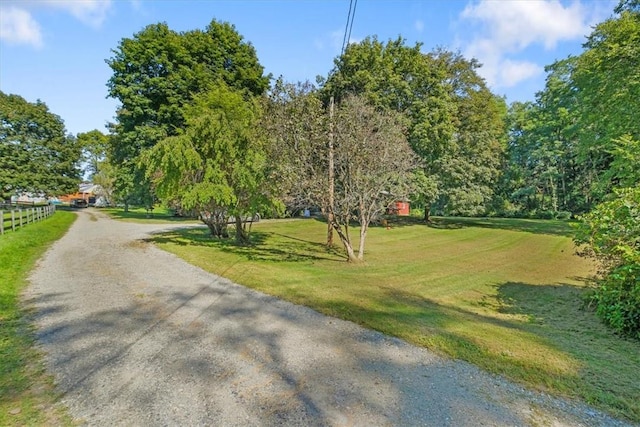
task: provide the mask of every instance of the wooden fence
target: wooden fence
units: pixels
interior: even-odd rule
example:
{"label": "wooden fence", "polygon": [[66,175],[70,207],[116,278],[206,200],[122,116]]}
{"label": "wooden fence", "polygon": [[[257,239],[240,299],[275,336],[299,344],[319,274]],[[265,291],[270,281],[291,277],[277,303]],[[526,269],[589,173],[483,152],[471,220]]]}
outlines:
{"label": "wooden fence", "polygon": [[11,208],[7,210],[0,208],[0,235],[4,234],[7,230],[16,231],[17,228],[45,219],[55,213],[55,205],[46,205],[44,206]]}

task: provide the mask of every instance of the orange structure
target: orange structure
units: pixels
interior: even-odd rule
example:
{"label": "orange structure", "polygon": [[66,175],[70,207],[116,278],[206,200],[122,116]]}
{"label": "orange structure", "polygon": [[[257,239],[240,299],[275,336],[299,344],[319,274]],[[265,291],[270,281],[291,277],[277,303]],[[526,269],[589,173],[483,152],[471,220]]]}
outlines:
{"label": "orange structure", "polygon": [[391,207],[389,208],[388,213],[389,214],[401,216],[409,216],[410,214],[410,203],[407,201],[395,201]]}

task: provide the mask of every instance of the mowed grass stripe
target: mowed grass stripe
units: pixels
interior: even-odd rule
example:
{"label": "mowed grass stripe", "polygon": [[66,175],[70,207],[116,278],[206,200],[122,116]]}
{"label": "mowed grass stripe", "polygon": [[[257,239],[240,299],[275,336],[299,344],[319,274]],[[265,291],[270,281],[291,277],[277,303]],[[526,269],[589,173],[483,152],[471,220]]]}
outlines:
{"label": "mowed grass stripe", "polygon": [[596,270],[590,261],[576,256],[569,223],[560,221],[461,219],[439,219],[433,227],[405,221],[388,230],[382,227],[371,228],[367,240],[366,262],[361,265],[347,265],[339,249],[326,250],[326,223],[313,220],[264,221],[253,225],[254,246],[248,248],[210,239],[205,229],[181,230],[156,238],[158,245],[193,264],[247,286],[317,310],[389,334],[449,356],[465,360],[534,388],[584,400],[615,415],[640,422],[640,391],[637,384],[640,367],[640,344],[614,337],[591,312],[581,309],[586,286],[585,281]]}

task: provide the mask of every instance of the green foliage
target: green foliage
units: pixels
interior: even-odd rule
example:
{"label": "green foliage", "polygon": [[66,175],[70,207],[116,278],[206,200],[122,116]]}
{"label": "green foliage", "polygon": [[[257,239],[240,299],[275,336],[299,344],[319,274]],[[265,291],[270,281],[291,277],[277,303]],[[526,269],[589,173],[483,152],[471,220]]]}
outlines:
{"label": "green foliage", "polygon": [[30,103],[18,95],[10,95],[0,92],[0,198],[4,199],[23,192],[50,195],[57,195],[75,191],[80,180],[79,162],[81,155],[80,147],[74,138],[66,135],[63,120],[49,111],[48,107],[42,102]]}
{"label": "green foliage", "polygon": [[421,45],[407,46],[402,38],[382,43],[374,37],[348,46],[343,55],[335,60],[335,66],[321,89],[326,101],[332,95],[337,101],[351,93],[363,96],[376,108],[400,112],[406,116],[409,141],[415,153],[423,159],[424,173],[416,175],[416,191],[411,198],[428,207],[436,201],[439,211],[451,213],[482,213],[493,196],[493,191],[502,163],[505,130],[504,121],[506,110],[503,100],[493,95],[476,71],[480,64],[474,60],[467,60],[459,54],[441,50],[426,54],[421,53]]}
{"label": "green foliage", "polygon": [[509,114],[509,163],[499,190],[502,197],[515,203],[521,211],[528,212],[535,210],[565,210],[577,213],[585,213],[604,200],[613,189],[634,186],[638,181],[637,165],[639,160],[640,121],[636,120],[640,113],[640,33],[640,12],[635,1],[623,1],[617,9],[618,14],[597,25],[588,39],[582,54],[559,61],[547,67],[548,74],[545,89],[537,94],[536,103],[512,104]]}
{"label": "green foliage", "polygon": [[199,94],[205,93],[220,82],[251,95],[262,95],[268,87],[269,78],[263,75],[263,68],[259,63],[253,46],[245,42],[232,25],[213,20],[204,31],[196,30],[179,33],[170,29],[166,23],[149,25],[131,38],[122,39],[107,63],[114,72],[108,82],[109,96],[120,101],[115,123],[112,127],[113,138],[109,157],[116,167],[115,189],[121,201],[153,203],[145,164],[138,161],[141,153],[168,137],[180,135],[186,125],[185,110]]}
{"label": "green foliage", "polygon": [[222,83],[194,99],[194,104],[185,110],[186,126],[183,134],[166,138],[158,143],[143,156],[147,168],[148,178],[151,178],[158,196],[187,210],[195,210],[216,237],[225,237],[227,223],[230,216],[236,219],[236,238],[239,243],[248,243],[246,224],[242,220],[266,209],[274,207],[269,197],[268,184],[265,179],[266,157],[263,142],[256,131],[260,112],[257,102]]}
{"label": "green foliage", "polygon": [[625,264],[610,271],[599,283],[598,287],[590,297],[591,301],[596,307],[596,313],[614,330],[624,335],[640,340],[640,264]]}
{"label": "green foliage", "polygon": [[286,83],[278,78],[264,103],[261,126],[268,141],[267,147],[269,162],[268,168],[269,180],[277,185],[279,196],[291,212],[315,206],[323,208],[327,207],[328,185],[328,115],[315,88],[309,82],[294,84]]}
{"label": "green foliage", "polygon": [[593,296],[598,312],[605,322],[619,332],[640,339],[640,187],[631,188],[615,190],[612,199],[602,203],[584,217],[576,238],[577,243],[587,245],[586,254],[595,257],[603,264],[603,276]]}
{"label": "green foliage", "polygon": [[637,101],[640,97],[640,11],[624,11],[618,16],[613,17],[596,26],[585,45],[587,50],[576,59],[576,68],[572,75],[580,107],[578,159],[581,163],[593,165],[591,175],[588,180],[596,202],[602,201],[613,186],[625,186],[613,181],[610,171],[614,159],[613,154],[625,136],[630,140],[640,141],[640,105]]}
{"label": "green foliage", "polygon": [[109,137],[96,129],[85,133],[79,133],[77,136],[77,141],[81,148],[83,153],[83,159],[87,164],[85,172],[89,174],[89,179],[93,179],[94,176],[100,173],[102,166],[106,160],[107,153],[109,146]]}

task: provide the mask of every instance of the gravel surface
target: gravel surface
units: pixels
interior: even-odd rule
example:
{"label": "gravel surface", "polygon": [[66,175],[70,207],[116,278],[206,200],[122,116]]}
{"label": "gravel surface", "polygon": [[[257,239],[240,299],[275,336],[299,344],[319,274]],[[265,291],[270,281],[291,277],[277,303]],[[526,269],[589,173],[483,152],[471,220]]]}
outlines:
{"label": "gravel surface", "polygon": [[79,217],[68,233],[47,252],[32,274],[24,299],[35,311],[38,338],[64,401],[75,418],[88,425],[165,426],[169,425],[262,426],[288,425],[323,426],[620,426],[627,425],[584,405],[528,391],[503,379],[488,374],[464,362],[448,360],[394,338],[258,293],[192,266],[144,241],[150,234],[175,226],[126,223],[112,220],[94,209],[79,211]]}

